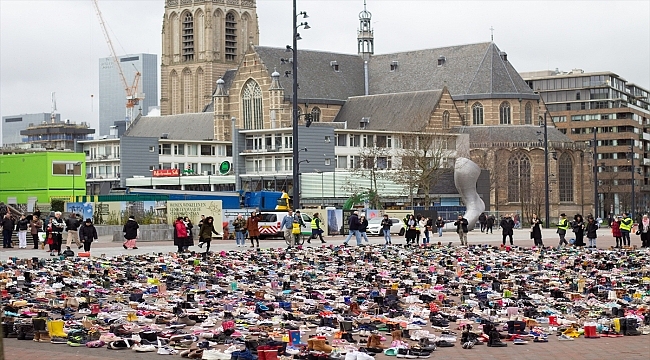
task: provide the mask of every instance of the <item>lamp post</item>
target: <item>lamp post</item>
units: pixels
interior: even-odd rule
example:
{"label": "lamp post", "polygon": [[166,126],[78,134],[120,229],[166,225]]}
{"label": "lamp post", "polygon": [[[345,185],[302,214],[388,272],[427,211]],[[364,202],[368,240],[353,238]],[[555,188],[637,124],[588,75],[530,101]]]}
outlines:
{"label": "lamp post", "polygon": [[293,0],[293,35],[292,46],[287,46],[287,49],[292,51],[293,55],[292,70],[293,81],[292,88],[292,123],[293,129],[292,133],[293,141],[293,171],[292,175],[293,183],[293,208],[298,209],[300,205],[299,182],[299,158],[298,135],[298,77],[297,40],[299,39],[298,28],[302,25],[305,29],[309,29],[309,26],[307,22],[302,22],[298,25],[298,16],[302,16],[304,18],[309,18],[306,12],[297,13],[296,0]]}
{"label": "lamp post", "polygon": [[597,127],[592,127],[593,135],[593,160],[594,182],[594,217],[598,218],[599,210],[598,184],[598,166],[597,159],[598,161],[597,146]]}
{"label": "lamp post", "polygon": [[549,181],[550,183],[549,174],[549,161],[548,157],[549,153],[548,149],[547,112],[546,110],[544,113],[544,143],[545,177],[545,227],[549,229],[550,221],[550,210],[549,187]]}
{"label": "lamp post", "polygon": [[635,219],[636,206],[635,197],[635,179],[634,156],[634,140],[632,140],[632,145],[630,145],[630,149],[631,179],[632,184],[631,185],[631,218],[634,223]]}

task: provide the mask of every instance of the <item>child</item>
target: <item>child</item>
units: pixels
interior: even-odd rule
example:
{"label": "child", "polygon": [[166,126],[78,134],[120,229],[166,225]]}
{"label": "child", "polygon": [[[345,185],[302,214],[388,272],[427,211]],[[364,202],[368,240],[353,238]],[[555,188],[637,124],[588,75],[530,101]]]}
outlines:
{"label": "child", "polygon": [[94,226],[91,219],[87,218],[80,228],[79,231],[79,237],[82,241],[85,252],[89,252],[93,241],[98,239],[96,228]]}

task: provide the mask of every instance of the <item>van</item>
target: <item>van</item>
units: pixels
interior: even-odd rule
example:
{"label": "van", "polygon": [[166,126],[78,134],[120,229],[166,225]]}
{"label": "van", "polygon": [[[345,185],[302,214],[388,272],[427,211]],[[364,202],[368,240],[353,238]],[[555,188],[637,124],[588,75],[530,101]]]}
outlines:
{"label": "van", "polygon": [[[259,214],[260,218],[258,224],[261,238],[268,237],[275,237],[284,238],[283,230],[281,229],[282,219],[287,215],[287,211],[282,211],[278,212],[264,212]],[[311,236],[311,222],[312,218],[306,213],[301,213],[302,219],[306,226],[302,228],[302,234]]]}

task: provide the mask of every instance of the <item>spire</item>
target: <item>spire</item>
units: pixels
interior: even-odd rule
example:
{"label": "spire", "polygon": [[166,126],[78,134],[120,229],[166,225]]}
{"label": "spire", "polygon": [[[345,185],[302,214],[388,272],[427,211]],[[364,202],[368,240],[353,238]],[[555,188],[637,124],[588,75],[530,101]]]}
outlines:
{"label": "spire", "polygon": [[494,31],[494,30],[493,26],[490,27],[491,35],[491,42],[495,41],[494,40],[494,35],[493,37]]}
{"label": "spire", "polygon": [[372,14],[367,10],[366,0],[364,0],[364,10],[359,13],[359,17],[360,25],[358,32],[358,54],[362,56],[366,61],[374,52],[374,36],[373,31],[371,25]]}
{"label": "spire", "polygon": [[217,80],[217,87],[214,93],[214,96],[227,96],[226,90],[225,87],[225,81],[221,78]]}
{"label": "spire", "polygon": [[278,73],[276,69],[273,70],[275,71],[271,74],[272,80],[270,90],[278,90],[283,89],[279,81],[280,74]]}

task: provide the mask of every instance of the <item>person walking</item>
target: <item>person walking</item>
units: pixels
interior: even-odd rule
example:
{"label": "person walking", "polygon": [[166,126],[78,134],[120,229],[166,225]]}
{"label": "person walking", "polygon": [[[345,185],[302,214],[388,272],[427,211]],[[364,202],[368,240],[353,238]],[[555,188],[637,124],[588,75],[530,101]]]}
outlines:
{"label": "person walking", "polygon": [[184,248],[187,235],[187,229],[183,221],[183,217],[177,217],[177,218],[174,224],[174,245],[177,246],[177,251],[179,254],[184,252]]}
{"label": "person walking", "polygon": [[187,236],[184,241],[183,251],[188,253],[190,247],[194,245],[193,238],[193,225],[189,217],[184,217],[183,219],[183,223],[184,223],[187,230]]}
{"label": "person walking", "polygon": [[466,219],[461,215],[459,215],[457,221],[453,223],[456,227],[456,231],[458,235],[460,240],[461,246],[467,246],[468,244],[467,240],[468,226],[468,220]]}
{"label": "person walking", "polygon": [[648,215],[649,214],[644,214],[638,226],[638,231],[637,229],[636,235],[639,235],[641,240],[641,247],[644,248],[649,248],[650,246],[650,219]]}
{"label": "person walking", "polygon": [[360,224],[359,227],[359,231],[360,237],[363,242],[364,238],[366,243],[369,243],[369,240],[367,236],[367,232],[368,222],[364,214],[362,214],[359,219]]}
{"label": "person walking", "polygon": [[436,226],[439,237],[442,237],[443,235],[443,231],[445,224],[444,220],[439,216],[437,219],[435,224]]}
{"label": "person walking", "polygon": [[319,213],[315,213],[312,218],[311,224],[312,234],[312,235],[310,239],[307,240],[307,243],[311,243],[311,239],[312,238],[317,239],[315,238],[320,238],[321,243],[326,243],[326,242],[323,238],[323,230],[321,227],[321,221]]}
{"label": "person walking", "polygon": [[257,213],[253,211],[248,219],[247,218],[246,227],[251,243],[251,248],[255,247],[254,240],[258,249],[259,247],[259,238],[260,236],[259,225],[258,225],[260,218]]}
{"label": "person walking", "polygon": [[12,239],[13,232],[15,227],[14,221],[9,212],[6,212],[4,215],[0,224],[2,226],[3,240],[3,248],[13,248]]}
{"label": "person walking", "polygon": [[534,246],[543,248],[544,246],[542,239],[541,225],[543,224],[543,221],[535,214],[532,215],[531,224],[531,237],[534,241]]}
{"label": "person walking", "polygon": [[16,229],[18,233],[19,244],[19,248],[22,249],[26,249],[27,247],[27,232],[29,225],[29,221],[23,213],[20,217],[16,224]]}
{"label": "person walking", "polygon": [[483,233],[485,229],[486,231],[487,217],[486,215],[483,211],[479,216],[478,220],[480,224],[480,229],[481,233]]}
{"label": "person walking", "polygon": [[610,226],[612,234],[616,241],[616,248],[622,248],[622,236],[620,228],[620,217],[613,217],[611,221],[610,222]]}
{"label": "person walking", "polygon": [[294,218],[292,209],[287,210],[287,214],[282,220],[280,230],[284,232],[284,237],[288,244],[289,249],[295,245],[294,241],[293,232],[293,220]]}
{"label": "person walking", "polygon": [[235,231],[235,235],[236,243],[237,247],[240,247],[245,246],[246,221],[243,217],[242,214],[238,214],[236,219],[232,223]]}
{"label": "person walking", "polygon": [[61,218],[61,212],[57,211],[51,221],[52,244],[50,256],[54,256],[56,251],[57,255],[61,255],[62,239],[62,234],[64,230],[65,226],[65,222]]}
{"label": "person walking", "polygon": [[584,239],[584,221],[582,215],[578,214],[577,213],[574,217],[574,221],[572,225],[576,238],[575,241],[574,246],[578,246],[580,247],[585,246]]}
{"label": "person walking", "polygon": [[597,234],[598,224],[595,220],[593,216],[589,215],[585,227],[586,236],[589,242],[588,248],[596,248],[597,246],[596,242],[597,238]]}
{"label": "person walking", "polygon": [[32,236],[34,243],[34,249],[38,249],[39,241],[39,231],[41,231],[43,227],[43,223],[37,215],[33,215],[30,224],[30,232]]}
{"label": "person walking", "polygon": [[391,235],[391,229],[393,225],[392,221],[387,214],[385,214],[382,220],[380,225],[381,225],[382,230],[385,241],[385,245],[387,245],[392,244]]}
{"label": "person walking", "polygon": [[354,211],[350,216],[348,220],[349,229],[349,233],[347,237],[344,241],[343,245],[347,246],[349,241],[354,234],[355,237],[357,246],[361,245],[361,240],[359,231],[360,223],[358,215],[358,211]]}
{"label": "person walking", "polygon": [[417,228],[418,224],[417,220],[414,215],[409,215],[407,219],[406,226],[405,236],[406,238],[406,244],[409,245],[416,242],[417,236]]}
{"label": "person walking", "polygon": [[201,249],[203,245],[206,244],[206,254],[209,253],[212,238],[212,234],[219,235],[219,233],[215,230],[214,225],[214,218],[211,216],[203,219],[202,224],[199,230],[199,246]]}
{"label": "person walking", "polygon": [[514,220],[513,219],[511,215],[507,215],[502,218],[502,219],[499,226],[502,228],[502,243],[504,247],[506,244],[506,238],[509,237],[510,245],[514,245],[513,242],[513,230],[515,226]]}
{"label": "person walking", "polygon": [[620,228],[622,237],[623,245],[624,246],[630,246],[630,233],[633,226],[633,220],[629,217],[627,213],[623,213],[623,217],[620,222]]}
{"label": "person walking", "polygon": [[78,234],[83,244],[84,252],[90,252],[92,242],[98,239],[97,231],[92,222],[93,219],[87,218],[78,230]]}
{"label": "person walking", "polygon": [[78,233],[78,229],[80,225],[79,219],[77,218],[77,214],[71,213],[68,218],[65,222],[67,235],[66,247],[70,247],[73,240],[79,249],[83,246],[79,239]]}
{"label": "person walking", "polygon": [[565,237],[566,233],[569,228],[569,223],[567,219],[566,220],[566,215],[565,213],[561,213],[557,225],[557,233],[559,236],[559,243],[558,247],[562,247],[564,245],[568,245],[568,243]]}
{"label": "person walking", "polygon": [[496,220],[494,216],[495,215],[489,215],[487,218],[486,222],[486,226],[485,233],[488,234],[488,229],[490,234],[493,234],[493,227],[495,224]]}
{"label": "person walking", "polygon": [[134,216],[129,216],[128,220],[123,227],[123,230],[125,241],[123,244],[124,249],[137,249],[136,242],[138,237],[139,225],[136,221]]}

